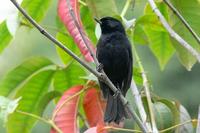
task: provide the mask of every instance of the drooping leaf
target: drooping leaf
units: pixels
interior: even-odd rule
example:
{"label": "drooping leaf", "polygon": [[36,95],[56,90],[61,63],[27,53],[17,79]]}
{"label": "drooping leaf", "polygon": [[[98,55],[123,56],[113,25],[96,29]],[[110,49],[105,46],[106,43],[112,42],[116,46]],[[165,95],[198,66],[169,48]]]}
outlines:
{"label": "drooping leaf", "polygon": [[[197,0],[192,0],[188,1],[182,0],[170,0],[170,1],[173,5],[180,13],[193,29],[197,34],[199,37],[200,35],[200,26],[199,28],[200,23],[198,20],[200,16],[200,2]],[[191,34],[174,14],[171,11],[171,25],[172,25],[174,30],[194,48],[198,51],[200,51],[200,45],[199,45]],[[173,39],[173,44],[175,48],[177,51],[178,56],[181,62],[187,69],[187,70],[191,70],[192,66],[195,64],[196,60],[189,52],[174,40]]]}
{"label": "drooping leaf", "polygon": [[88,122],[91,128],[92,127],[97,126],[97,124],[102,124],[104,123],[103,119],[104,121],[104,115],[105,107],[106,103],[101,96],[100,92],[93,88],[91,89],[89,89],[85,94],[83,101],[83,106],[86,116]]}
{"label": "drooping leaf", "polygon": [[[75,86],[67,90],[63,95],[59,101],[55,109],[54,110],[53,120],[58,127],[59,128],[64,132],[62,133],[75,133],[79,132],[79,128],[77,126],[77,118],[78,108],[79,98],[80,96],[78,95],[72,98],[73,95],[80,91],[83,87],[83,86],[78,85],[80,86]],[[51,129],[51,133],[55,133],[57,132],[53,129]]]}
{"label": "drooping leaf", "polygon": [[114,0],[86,0],[86,1],[88,5],[90,10],[92,11],[93,15],[94,16],[100,18],[107,16],[113,16],[117,14],[118,14],[117,8]]}
{"label": "drooping leaf", "polygon": [[0,44],[0,53],[4,50],[11,40],[12,39],[12,35],[10,34],[6,24],[6,21],[3,21],[0,25],[0,41],[1,39]]}
{"label": "drooping leaf", "polygon": [[[90,54],[89,51],[86,46],[80,33],[79,32],[77,27],[76,26],[72,16],[71,15],[69,8],[69,5],[67,5],[67,1],[65,0],[59,0],[58,5],[58,15],[70,34],[71,35],[78,46],[83,56],[85,57],[86,61],[90,62],[94,60],[93,59]],[[92,50],[93,51],[95,51],[95,49],[92,44],[92,43],[84,31],[80,17],[79,10],[78,0],[69,0],[69,2],[71,5],[75,14],[75,16],[79,24],[82,31],[84,37],[89,46]]]}
{"label": "drooping leaf", "polygon": [[52,0],[23,0],[23,3],[22,1],[21,5],[28,13],[35,21],[40,22],[44,17],[45,16],[50,5]]}
{"label": "drooping leaf", "polygon": [[7,121],[9,114],[10,114],[14,112],[18,105],[18,103],[21,98],[21,97],[18,98],[14,100],[11,100],[5,97],[1,96],[0,97],[0,121],[1,119],[4,123],[4,125]]}
{"label": "drooping leaf", "polygon": [[[180,123],[184,123],[184,122],[192,120],[191,119],[191,118],[189,114],[183,105],[179,105],[180,117]],[[190,122],[181,126],[176,129],[176,133],[193,133],[194,131],[193,127],[192,122]]]}
{"label": "drooping leaf", "polygon": [[[32,77],[25,85],[21,87],[15,96],[16,97],[22,97],[17,108],[17,110],[18,110],[34,114],[39,115],[40,115],[41,111],[39,111],[38,106],[43,97],[47,92],[51,82],[52,77],[54,73],[54,71],[52,70],[47,70],[39,73]],[[7,126],[7,132],[10,133],[29,133],[31,129],[36,121],[36,120],[30,117],[19,113],[17,112],[10,115]]]}
{"label": "drooping leaf", "polygon": [[173,126],[173,116],[171,110],[164,104],[160,102],[155,102],[153,108],[154,106],[154,111],[156,123],[159,130],[165,129],[170,127]]}
{"label": "drooping leaf", "polygon": [[84,82],[84,80],[79,77],[86,75],[85,74],[85,72],[83,68],[78,64],[74,62],[72,63],[65,68],[63,69],[57,70],[57,71],[54,77],[54,83],[53,81],[54,88],[55,90],[60,92],[62,93],[67,89],[72,86],[73,86],[77,84],[83,84]]}
{"label": "drooping leaf", "polygon": [[175,103],[175,102],[167,100],[168,99],[160,99],[156,101],[159,102],[160,102],[164,104],[171,110],[173,117],[173,125],[176,125],[180,123],[180,113],[178,108]]}
{"label": "drooping leaf", "polygon": [[[140,19],[144,19],[148,20],[149,21],[145,21],[143,20],[143,22],[146,22],[146,25],[144,25],[144,29],[147,36],[148,37],[149,45],[150,48],[153,53],[158,60],[160,67],[163,70],[165,66],[168,62],[170,58],[171,58],[175,51],[171,42],[169,34],[166,31],[163,27],[158,18],[154,13],[153,15],[152,9],[151,9],[148,4],[145,9],[145,17]],[[166,19],[170,18],[167,16],[169,15],[168,11],[166,7],[163,3],[159,3],[158,6],[162,13],[165,17]]]}
{"label": "drooping leaf", "polygon": [[14,90],[21,85],[26,82],[29,77],[40,70],[48,66],[53,65],[52,62],[45,58],[39,57],[33,57],[24,62],[13,70],[8,73],[0,82],[0,95],[7,96]]}

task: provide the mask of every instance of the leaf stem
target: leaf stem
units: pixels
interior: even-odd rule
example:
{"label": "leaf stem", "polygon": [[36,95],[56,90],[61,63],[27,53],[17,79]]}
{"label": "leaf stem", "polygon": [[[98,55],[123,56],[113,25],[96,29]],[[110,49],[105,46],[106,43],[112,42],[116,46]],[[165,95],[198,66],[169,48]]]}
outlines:
{"label": "leaf stem", "polygon": [[173,12],[181,21],[193,36],[198,43],[199,45],[200,43],[200,39],[193,29],[192,28],[187,22],[184,18],[174,6],[167,0],[163,0],[164,2]]}
{"label": "leaf stem", "polygon": [[53,121],[45,119],[37,115],[30,113],[19,110],[17,110],[14,112],[24,115],[29,116],[36,119],[41,121],[49,125],[55,129],[58,133],[62,133],[62,131],[57,127]]}
{"label": "leaf stem", "polygon": [[123,18],[125,15],[129,7],[132,0],[126,0],[125,6],[124,6],[120,16]]}
{"label": "leaf stem", "polygon": [[84,5],[82,6],[87,6],[87,5],[84,1],[80,0],[78,0],[80,4]]}

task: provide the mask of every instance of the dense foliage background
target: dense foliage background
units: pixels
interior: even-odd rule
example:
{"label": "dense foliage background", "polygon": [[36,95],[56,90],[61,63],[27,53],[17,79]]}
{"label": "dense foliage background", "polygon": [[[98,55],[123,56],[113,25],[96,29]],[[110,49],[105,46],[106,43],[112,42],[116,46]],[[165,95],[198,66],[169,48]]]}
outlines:
{"label": "dense foliage background", "polygon": [[[149,15],[151,9],[146,6],[147,2],[142,0],[135,0],[134,8],[132,3],[125,17],[128,19],[136,18],[136,25],[138,29],[135,32],[134,43],[149,80],[151,91],[155,94],[161,97],[167,98],[171,100],[178,101],[188,110],[192,118],[197,118],[198,108],[199,104],[200,86],[199,78],[200,72],[200,64],[196,63],[193,57],[177,46],[176,41],[168,42],[170,37],[169,36],[159,22],[155,22],[155,16],[148,16],[142,18],[143,15]],[[36,77],[29,80],[33,80],[33,84],[38,84],[38,81],[43,82],[43,88],[48,87],[52,90],[56,86],[60,92],[62,92],[74,85],[85,83],[85,79],[79,77],[87,76],[88,72],[84,70],[81,66],[74,62],[66,70],[65,68],[72,59],[67,55],[65,55],[48,40],[41,35],[38,31],[28,25],[21,15],[18,16],[23,24],[18,29],[13,37],[9,32],[6,36],[6,30],[2,30],[3,25],[5,25],[5,21],[2,21],[0,25],[0,39],[2,40],[0,43],[0,74],[1,86],[4,79],[8,73],[25,61],[29,61],[33,66],[35,62],[39,62],[40,66],[35,66],[34,70],[51,65],[50,67],[61,66],[56,73],[53,75],[55,69],[41,72]],[[57,13],[57,4],[58,0],[31,0],[23,0],[22,6],[45,28],[62,42],[68,44],[69,47],[79,55],[81,54],[69,35],[62,33],[67,32],[59,20]],[[171,1],[175,6],[179,10],[192,26],[196,32],[200,35],[200,21],[198,21],[200,14],[200,2],[197,0],[186,1],[188,0],[176,0]],[[100,18],[102,14],[108,14],[111,12],[107,9],[103,11],[97,9],[97,14],[93,14],[94,9],[88,9],[88,7],[80,4],[80,12],[83,24],[91,40],[96,44],[97,39],[94,34],[95,28],[95,23],[92,19],[92,14]],[[179,21],[177,23],[177,18],[173,18],[174,16],[169,10],[165,11],[167,7],[162,3],[158,2],[160,9],[167,17],[174,29],[198,50],[200,50],[200,45],[196,43],[190,34]],[[41,122],[37,122],[32,131],[34,133],[49,132],[50,127]],[[48,106],[44,108],[44,117],[51,116],[52,112],[55,107],[55,102],[52,101]],[[123,8],[126,1],[114,0],[117,10],[120,13]],[[24,89],[18,86],[22,92],[18,91],[16,95],[14,91],[8,96],[11,98],[20,96]],[[107,6],[106,0],[99,0],[99,9]],[[0,132],[5,132],[5,128],[1,123]],[[54,83],[50,83],[51,76],[55,76]],[[9,133],[14,133],[15,128],[11,127]],[[11,75],[15,80],[19,73]],[[39,55],[42,59],[32,59]],[[0,95],[5,95],[3,91],[2,92],[0,87]],[[93,2],[87,0],[88,6]],[[35,87],[28,84],[26,88]],[[63,70],[67,75],[61,75]],[[164,51],[168,51],[169,52],[163,55]],[[162,47],[153,47],[163,45]],[[170,48],[166,46],[171,44]],[[44,57],[50,60],[50,61],[44,59]],[[141,90],[142,88],[141,84],[139,85]],[[178,51],[176,53],[174,47]],[[15,84],[13,82],[7,84]],[[173,21],[176,21],[175,25]]]}

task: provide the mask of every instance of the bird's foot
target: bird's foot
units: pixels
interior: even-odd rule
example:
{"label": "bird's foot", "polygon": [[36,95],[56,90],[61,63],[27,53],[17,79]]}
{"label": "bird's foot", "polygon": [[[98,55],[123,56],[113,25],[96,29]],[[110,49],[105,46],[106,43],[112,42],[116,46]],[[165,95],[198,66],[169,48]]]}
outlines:
{"label": "bird's foot", "polygon": [[120,93],[120,90],[116,90],[118,91],[115,91],[113,96],[115,100],[117,98]]}
{"label": "bird's foot", "polygon": [[103,69],[103,64],[100,63],[97,67],[98,68],[96,68],[98,72],[101,72]]}

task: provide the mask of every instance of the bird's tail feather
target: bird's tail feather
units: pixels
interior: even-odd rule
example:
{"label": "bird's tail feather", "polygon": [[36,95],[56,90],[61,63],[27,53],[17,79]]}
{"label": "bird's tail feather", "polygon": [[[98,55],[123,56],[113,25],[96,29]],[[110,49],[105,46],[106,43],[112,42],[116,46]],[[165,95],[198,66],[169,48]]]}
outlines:
{"label": "bird's tail feather", "polygon": [[113,96],[109,94],[107,98],[107,103],[105,112],[104,121],[110,123],[110,122],[114,122],[118,124],[125,118],[129,118],[126,112],[125,111],[124,107],[121,101],[119,96],[115,97],[113,97]]}

